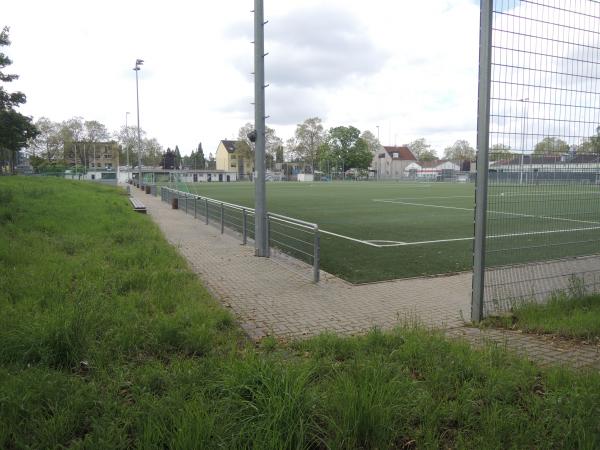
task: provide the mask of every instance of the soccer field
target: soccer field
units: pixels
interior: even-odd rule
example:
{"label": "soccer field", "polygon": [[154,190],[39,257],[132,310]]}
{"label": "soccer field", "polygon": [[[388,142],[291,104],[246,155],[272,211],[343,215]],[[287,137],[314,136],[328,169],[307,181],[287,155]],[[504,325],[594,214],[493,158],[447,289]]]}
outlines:
{"label": "soccer field", "polygon": [[[267,203],[268,211],[316,223],[325,231],[347,237],[354,240],[323,234],[321,241],[321,268],[354,283],[468,271],[472,264],[474,185],[470,183],[348,182],[329,183],[267,183]],[[600,224],[600,204],[596,186],[590,186],[587,202],[581,203],[581,190],[541,185],[524,193],[514,186],[495,186],[490,188],[490,206],[488,216],[488,246],[491,250],[490,262],[497,265],[532,260],[590,254],[590,242],[596,241]],[[186,185],[187,191],[226,202],[254,207],[254,185],[250,183],[202,183]]]}

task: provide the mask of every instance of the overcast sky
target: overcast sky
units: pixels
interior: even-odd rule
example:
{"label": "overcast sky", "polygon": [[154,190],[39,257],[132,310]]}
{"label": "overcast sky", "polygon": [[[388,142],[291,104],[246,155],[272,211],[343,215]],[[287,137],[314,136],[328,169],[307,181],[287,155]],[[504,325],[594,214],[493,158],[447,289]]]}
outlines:
{"label": "overcast sky", "polygon": [[[127,110],[130,124],[136,121],[134,59],[145,59],[140,75],[140,126],[166,148],[177,145],[185,155],[202,142],[206,154],[215,151],[220,139],[236,137],[239,127],[253,120],[253,93],[252,0],[195,1],[155,1],[19,0],[4,3],[0,26],[9,25],[12,45],[5,50],[14,62],[9,71],[21,75],[8,89],[24,91],[29,101],[20,110],[36,119],[44,115],[57,122],[75,116],[98,120],[114,131],[124,124]],[[383,145],[403,144],[424,136],[442,155],[443,149],[461,138],[475,145],[478,47],[479,7],[478,0],[429,0],[425,1],[379,0],[265,0],[265,18],[269,21],[265,32],[266,68],[268,124],[285,140],[292,135],[296,124],[309,117],[320,116],[327,126],[351,125],[377,133],[377,124]]]}

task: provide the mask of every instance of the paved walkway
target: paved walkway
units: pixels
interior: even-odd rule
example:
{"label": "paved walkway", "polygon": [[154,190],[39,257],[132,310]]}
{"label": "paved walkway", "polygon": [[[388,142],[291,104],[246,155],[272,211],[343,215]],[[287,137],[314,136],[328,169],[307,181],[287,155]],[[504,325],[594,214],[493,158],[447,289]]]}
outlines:
{"label": "paved walkway", "polygon": [[[310,267],[284,257],[256,258],[252,246],[243,246],[238,238],[221,233],[219,229],[195,219],[181,211],[173,210],[159,198],[147,195],[132,187],[132,193],[146,204],[149,213],[171,243],[179,250],[212,293],[235,314],[243,328],[252,339],[259,339],[267,335],[273,335],[283,338],[299,338],[327,331],[348,335],[363,333],[375,327],[389,329],[402,324],[419,324],[433,328],[446,329],[449,336],[465,338],[474,343],[491,340],[518,350],[541,363],[555,361],[562,362],[552,342],[508,331],[485,331],[464,327],[464,319],[469,320],[470,304],[471,274],[437,277],[399,280],[362,285],[353,285],[323,272],[322,282],[315,284],[310,279]],[[571,358],[566,358],[573,352],[564,352],[567,363],[577,367],[583,366],[600,368],[600,350],[590,346]],[[550,355],[547,362],[541,355]]]}

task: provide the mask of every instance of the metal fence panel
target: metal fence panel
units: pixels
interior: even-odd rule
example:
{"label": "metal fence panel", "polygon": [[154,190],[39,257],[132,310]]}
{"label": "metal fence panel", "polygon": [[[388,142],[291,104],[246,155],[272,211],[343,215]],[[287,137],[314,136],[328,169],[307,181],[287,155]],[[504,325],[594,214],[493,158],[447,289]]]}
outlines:
{"label": "metal fence panel", "polygon": [[[476,226],[484,221],[483,269],[475,266],[474,277],[484,276],[483,288],[479,294],[474,292],[474,310],[479,302],[483,316],[503,312],[522,301],[545,301],[552,293],[577,288],[577,292],[598,290],[600,277],[600,95],[598,83],[600,76],[600,3],[592,0],[483,0],[482,5],[492,7],[488,144],[483,148],[489,155],[489,165],[478,167],[478,176],[487,175],[485,201],[477,198]],[[482,132],[480,116],[478,132]]]}
{"label": "metal fence panel", "polygon": [[[195,218],[201,218],[207,224],[211,224],[218,227],[223,234],[228,229],[240,236],[242,244],[246,245],[249,239],[254,241],[255,235],[255,210],[249,208],[187,193],[166,187],[162,187],[160,194],[163,201],[170,203],[172,198],[178,198],[179,207],[184,213],[193,214]],[[267,240],[270,245],[268,255],[271,247],[275,248],[279,251],[307,263],[312,266],[312,278],[317,283],[320,278],[320,233],[317,225],[297,219],[267,212]]]}

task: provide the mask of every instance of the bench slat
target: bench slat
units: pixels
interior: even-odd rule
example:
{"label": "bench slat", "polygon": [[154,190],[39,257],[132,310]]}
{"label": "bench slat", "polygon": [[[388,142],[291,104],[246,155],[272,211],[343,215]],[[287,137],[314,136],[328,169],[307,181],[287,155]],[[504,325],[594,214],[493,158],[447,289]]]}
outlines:
{"label": "bench slat", "polygon": [[146,206],[140,201],[139,200],[132,197],[130,197],[129,200],[133,207],[135,211],[142,212],[146,213]]}

